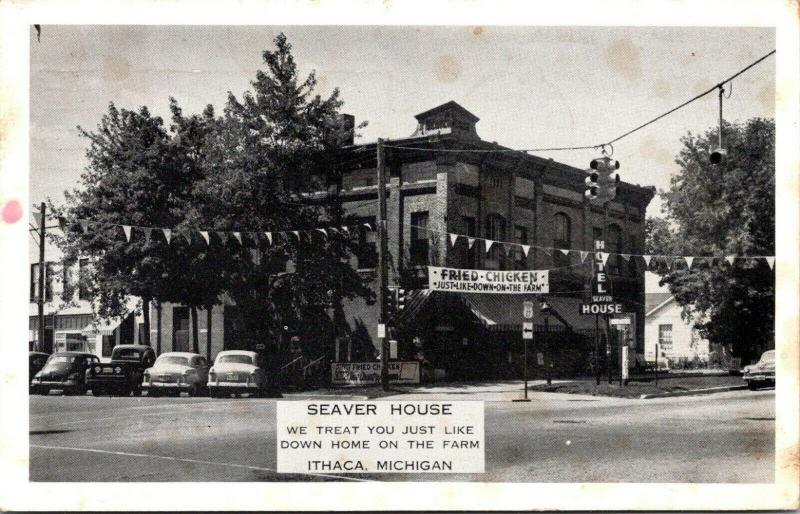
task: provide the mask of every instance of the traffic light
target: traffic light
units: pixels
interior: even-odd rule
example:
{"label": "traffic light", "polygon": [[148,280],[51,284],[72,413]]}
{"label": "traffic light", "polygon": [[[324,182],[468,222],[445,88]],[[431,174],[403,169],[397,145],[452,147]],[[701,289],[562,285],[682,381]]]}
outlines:
{"label": "traffic light", "polygon": [[388,293],[386,296],[387,311],[389,316],[393,317],[401,312],[405,306],[405,290],[395,286],[388,286]]}
{"label": "traffic light", "polygon": [[590,163],[589,177],[586,178],[587,189],[585,196],[591,200],[599,200],[602,202],[610,201],[616,197],[616,191],[617,187],[620,182],[620,176],[616,171],[620,166],[620,162],[605,156],[604,157],[593,159]]}
{"label": "traffic light", "polygon": [[397,294],[396,301],[397,311],[399,312],[403,310],[405,306],[405,290],[400,288],[399,288],[396,290]]}
{"label": "traffic light", "polygon": [[588,175],[585,180],[586,187],[585,196],[591,200],[595,200],[598,196],[599,190],[599,185],[598,181],[599,177],[599,173],[593,169],[591,170],[587,170]]}

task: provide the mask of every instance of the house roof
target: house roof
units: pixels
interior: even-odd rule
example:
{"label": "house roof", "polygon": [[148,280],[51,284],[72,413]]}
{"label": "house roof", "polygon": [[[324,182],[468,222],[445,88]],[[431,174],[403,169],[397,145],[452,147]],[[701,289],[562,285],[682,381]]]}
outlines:
{"label": "house roof", "polygon": [[645,315],[647,316],[651,314],[656,310],[670,301],[674,299],[674,297],[671,293],[665,292],[658,293],[647,293],[645,296]]}
{"label": "house roof", "polygon": [[449,110],[456,111],[463,115],[468,119],[473,122],[479,121],[479,118],[462,106],[456,102],[451,100],[445,103],[418,114],[414,116],[418,121],[440,112]]}

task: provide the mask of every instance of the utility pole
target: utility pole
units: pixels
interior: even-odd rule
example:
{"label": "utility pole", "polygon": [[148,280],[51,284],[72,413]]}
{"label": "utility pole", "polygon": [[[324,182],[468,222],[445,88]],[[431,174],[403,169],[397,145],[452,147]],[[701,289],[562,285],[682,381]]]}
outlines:
{"label": "utility pole", "polygon": [[378,328],[378,338],[381,349],[381,383],[384,390],[388,390],[389,380],[388,374],[389,368],[389,355],[388,340],[386,332],[386,298],[387,280],[386,257],[387,248],[386,233],[386,176],[384,148],[384,142],[382,138],[377,139],[377,191],[379,206],[379,218],[377,224],[377,228],[379,240],[378,249],[378,272],[379,284],[377,298],[379,307]]}
{"label": "utility pole", "polygon": [[43,201],[40,206],[39,241],[39,265],[38,300],[37,304],[38,310],[38,350],[42,351],[46,351],[44,337],[45,333],[44,312],[45,272],[46,274],[45,253],[46,214],[46,205]]}
{"label": "utility pole", "polygon": [[[610,323],[609,318],[610,318],[609,314],[604,314],[605,322],[606,350],[606,360],[608,371],[608,383],[612,384],[612,375],[611,352],[612,354]],[[603,203],[603,240],[605,241],[608,231],[608,212],[609,200]],[[613,297],[613,283],[610,291]],[[607,274],[608,272],[607,266],[605,270]]]}

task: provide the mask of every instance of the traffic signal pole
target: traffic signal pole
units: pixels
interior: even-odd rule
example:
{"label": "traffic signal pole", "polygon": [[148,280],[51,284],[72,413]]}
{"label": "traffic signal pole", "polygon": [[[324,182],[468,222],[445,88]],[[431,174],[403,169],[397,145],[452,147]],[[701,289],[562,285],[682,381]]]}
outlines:
{"label": "traffic signal pole", "polygon": [[386,254],[387,250],[386,217],[387,208],[386,201],[386,178],[384,144],[382,137],[377,139],[377,191],[379,206],[379,217],[377,228],[379,241],[378,248],[378,275],[379,283],[377,297],[379,307],[378,326],[378,339],[381,350],[381,383],[384,390],[388,390],[389,381],[388,376],[389,347],[386,331],[386,295],[387,283]]}

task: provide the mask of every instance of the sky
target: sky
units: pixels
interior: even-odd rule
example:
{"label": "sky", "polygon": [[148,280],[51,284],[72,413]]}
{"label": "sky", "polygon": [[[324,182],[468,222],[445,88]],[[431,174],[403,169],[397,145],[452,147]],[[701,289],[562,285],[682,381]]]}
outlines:
{"label": "sky", "polygon": [[[567,27],[293,26],[43,26],[40,41],[31,33],[30,116],[31,141],[30,199],[36,204],[48,197],[61,203],[64,190],[77,187],[85,162],[86,141],[78,136],[77,125],[94,130],[110,101],[129,110],[145,105],[155,114],[168,118],[168,98],[174,95],[186,113],[199,112],[209,102],[220,112],[229,91],[240,97],[262,66],[261,52],[274,48],[273,38],[284,31],[302,74],[316,70],[319,93],[325,96],[338,86],[345,104],[342,111],[368,123],[357,142],[408,137],[416,127],[414,115],[453,99],[480,118],[476,128],[480,137],[515,149],[593,145],[609,140],[704,91],[775,48],[774,30],[766,28]],[[615,144],[614,157],[620,161],[623,181],[665,189],[678,169],[674,159],[681,147],[680,138],[689,132],[700,133],[718,124],[718,98],[714,93]],[[743,121],[751,117],[774,117],[775,60],[770,58],[733,81],[731,97],[723,102],[726,121]],[[584,169],[597,151],[536,153]],[[660,203],[657,197],[648,208],[648,215],[659,215]]]}

